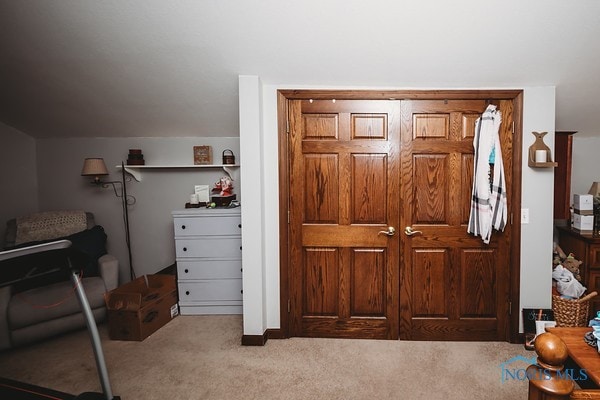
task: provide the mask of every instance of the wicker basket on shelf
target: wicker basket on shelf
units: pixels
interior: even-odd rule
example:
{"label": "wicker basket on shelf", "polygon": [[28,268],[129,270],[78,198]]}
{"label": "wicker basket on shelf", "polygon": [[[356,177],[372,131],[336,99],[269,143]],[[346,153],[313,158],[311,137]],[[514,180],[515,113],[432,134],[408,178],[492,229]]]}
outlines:
{"label": "wicker basket on shelf", "polygon": [[552,308],[557,326],[562,327],[583,327],[588,326],[589,318],[590,299],[597,295],[596,290],[579,299],[567,299],[563,298],[558,295],[552,295]]}

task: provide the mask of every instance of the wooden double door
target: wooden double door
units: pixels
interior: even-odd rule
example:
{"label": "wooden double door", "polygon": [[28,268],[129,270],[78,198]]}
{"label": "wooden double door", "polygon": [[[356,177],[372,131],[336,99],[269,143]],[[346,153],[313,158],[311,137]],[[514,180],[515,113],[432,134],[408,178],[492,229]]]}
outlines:
{"label": "wooden double door", "polygon": [[[287,259],[283,267],[287,278],[288,314],[285,319],[290,336],[370,338],[426,340],[506,340],[509,328],[511,229],[494,233],[490,244],[485,245],[480,238],[467,233],[473,175],[473,141],[475,122],[491,101],[483,99],[382,100],[372,99],[303,99],[286,100],[286,194],[288,220],[285,241]],[[502,112],[501,138],[507,186],[512,185],[513,99],[491,100]],[[509,193],[509,212],[513,202]]]}

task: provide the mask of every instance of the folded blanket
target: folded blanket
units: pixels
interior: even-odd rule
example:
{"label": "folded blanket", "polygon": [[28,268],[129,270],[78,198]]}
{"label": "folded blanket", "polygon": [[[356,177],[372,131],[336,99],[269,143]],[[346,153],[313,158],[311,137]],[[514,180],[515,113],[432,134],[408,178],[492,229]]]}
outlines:
{"label": "folded blanket", "polygon": [[67,236],[81,231],[87,229],[87,223],[85,211],[49,211],[45,212],[36,213],[16,218],[16,237],[15,244],[20,244],[30,242],[47,240]]}

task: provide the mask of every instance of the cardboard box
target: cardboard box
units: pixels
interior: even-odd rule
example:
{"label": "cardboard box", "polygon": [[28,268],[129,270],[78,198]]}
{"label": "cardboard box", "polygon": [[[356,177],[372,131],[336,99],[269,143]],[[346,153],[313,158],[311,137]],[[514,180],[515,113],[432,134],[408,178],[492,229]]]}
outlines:
{"label": "cardboard box", "polygon": [[138,278],[115,289],[104,295],[107,308],[110,340],[142,341],[178,315],[178,304],[175,275],[147,275]]}
{"label": "cardboard box", "polygon": [[581,232],[586,232],[593,233],[594,215],[584,215],[577,213],[573,213],[573,228]]}
{"label": "cardboard box", "polygon": [[573,207],[576,213],[583,215],[593,215],[593,195],[589,194],[573,194]]}

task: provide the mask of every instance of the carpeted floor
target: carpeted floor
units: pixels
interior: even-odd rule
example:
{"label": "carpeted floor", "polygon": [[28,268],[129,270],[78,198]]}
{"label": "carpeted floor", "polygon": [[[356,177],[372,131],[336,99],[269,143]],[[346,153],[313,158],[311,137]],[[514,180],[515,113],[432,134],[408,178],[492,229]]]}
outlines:
{"label": "carpeted floor", "polygon": [[[531,359],[536,353],[524,350],[523,346],[501,342],[421,342],[295,338],[284,340],[269,340],[264,347],[241,347],[242,316],[179,316],[142,342],[109,341],[105,323],[99,326],[113,391],[124,400],[179,399],[286,399],[414,399],[523,400],[527,398],[527,381],[515,379],[515,370],[526,368],[528,362],[512,359],[519,356]],[[30,346],[0,353],[0,376],[73,394],[101,390],[87,331],[80,331]]]}

